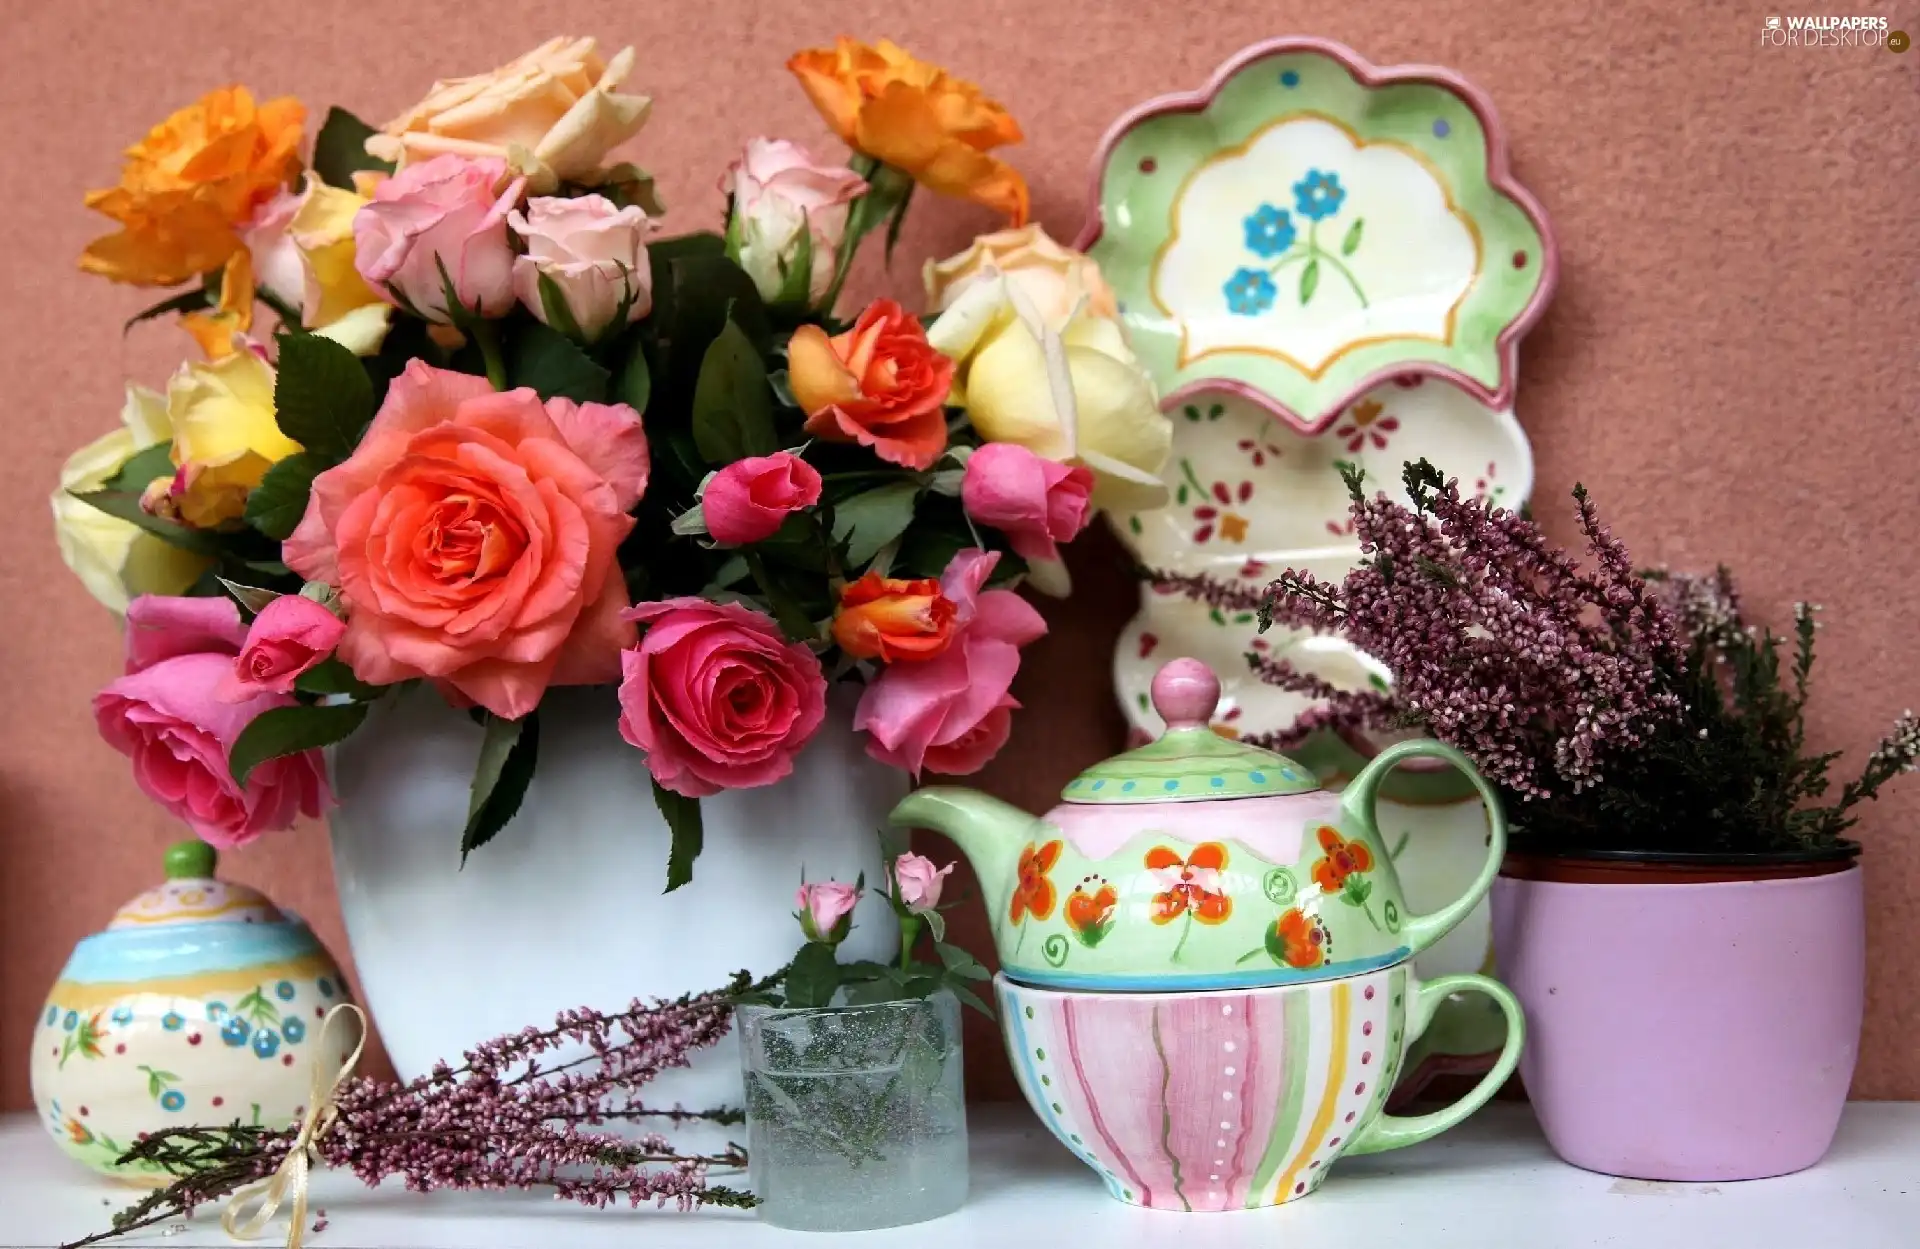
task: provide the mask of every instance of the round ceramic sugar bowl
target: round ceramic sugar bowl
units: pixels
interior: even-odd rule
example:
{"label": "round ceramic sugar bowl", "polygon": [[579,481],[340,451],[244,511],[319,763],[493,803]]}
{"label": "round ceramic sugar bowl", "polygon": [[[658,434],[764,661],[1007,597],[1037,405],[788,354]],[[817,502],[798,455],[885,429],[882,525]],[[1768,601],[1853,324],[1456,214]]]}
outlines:
{"label": "round ceramic sugar bowl", "polygon": [[[1324,790],[1311,770],[1293,760],[1219,735],[1210,727],[1221,690],[1216,676],[1196,659],[1166,664],[1152,682],[1153,701],[1169,728],[1159,740],[1095,765],[1065,786],[1060,806],[1037,818],[979,792],[940,785],[915,791],[895,809],[893,823],[939,830],[957,843],[979,876],[1003,970],[1016,982],[1058,990],[1159,992],[1255,988],[1355,975],[1393,966],[1415,955],[1455,927],[1489,890],[1504,850],[1505,827],[1494,791],[1456,750],[1434,740],[1405,741],[1383,750],[1338,794]],[[1380,784],[1399,762],[1421,755],[1444,760],[1472,781],[1490,810],[1491,835],[1478,877],[1449,904],[1427,914],[1410,914],[1373,812]]]}
{"label": "round ceramic sugar bowl", "polygon": [[[166,853],[166,881],[119,909],[105,930],[80,940],[37,1019],[32,1042],[31,1078],[35,1104],[44,1124],[69,1155],[103,1173],[136,1183],[165,1183],[164,1175],[115,1164],[121,1153],[142,1135],[171,1127],[239,1123],[283,1127],[304,1111],[324,1016],[347,997],[340,972],[307,926],[253,889],[215,879],[215,851],[198,841],[178,844]],[[346,1055],[338,1029],[323,1060],[333,1070]]]}

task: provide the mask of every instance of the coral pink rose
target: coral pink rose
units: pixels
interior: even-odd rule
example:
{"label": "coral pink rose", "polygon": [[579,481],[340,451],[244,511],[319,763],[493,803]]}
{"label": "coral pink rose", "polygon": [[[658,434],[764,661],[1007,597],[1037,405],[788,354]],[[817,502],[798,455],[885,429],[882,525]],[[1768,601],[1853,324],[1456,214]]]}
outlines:
{"label": "coral pink rose", "polygon": [[497,158],[473,160],[447,154],[406,168],[381,182],[370,201],[353,218],[355,268],[373,290],[397,304],[403,301],[431,322],[451,323],[442,268],[462,309],[489,318],[502,317],[514,305],[513,254],[506,218],[520,199],[526,178],[506,179],[507,163]]}
{"label": "coral pink rose", "polygon": [[810,262],[806,288],[808,301],[820,299],[830,288],[852,201],[866,191],[867,183],[849,168],[819,162],[801,144],[762,137],[751,139],[722,179],[720,189],[730,197],[732,216],[739,222],[737,260],[769,302],[781,295],[803,238],[810,238]]}
{"label": "coral pink rose", "polygon": [[941,578],[942,594],[956,604],[955,633],[945,652],[922,662],[888,666],[866,690],[856,710],[854,728],[868,732],[867,754],[882,762],[917,775],[924,769],[956,776],[978,771],[1005,744],[1010,730],[1010,712],[1019,705],[1008,692],[1019,667],[1019,648],[1046,634],[1046,626],[1038,612],[1011,590],[981,590],[1000,556],[971,548],[957,553]]}
{"label": "coral pink rose", "polygon": [[627,512],[646,490],[650,456],[639,416],[627,406],[540,399],[530,388],[495,393],[482,378],[434,368],[416,358],[390,386],[385,401],[350,459],[316,477],[306,514],[283,550],[286,563],[305,577],[336,586],[349,612],[337,652],[363,682],[382,685],[423,676],[503,717],[517,719],[535,707],[548,685],[598,684],[618,679],[621,650],[635,634],[621,615],[629,600],[615,552],[634,524]]}
{"label": "coral pink rose", "polygon": [[227,599],[142,596],[133,600],[127,611],[127,672],[93,698],[96,722],[103,739],[133,760],[135,781],[143,791],[209,843],[226,849],[248,843],[264,832],[286,828],[300,815],[318,816],[332,803],[319,750],[272,759],[254,768],[244,790],[233,781],[227,762],[230,750],[246,726],[262,712],[294,703],[288,695],[264,691],[242,702],[226,702],[214,695],[247,637],[235,605]]}
{"label": "coral pink rose", "polygon": [[795,401],[808,417],[804,429],[812,437],[867,446],[883,461],[918,470],[929,468],[948,444],[944,405],[952,388],[955,362],[931,347],[923,327],[895,301],[882,299],[870,304],[848,331],[830,338],[819,325],[803,324],[788,342],[788,381]]}
{"label": "coral pink rose", "polygon": [[844,939],[851,927],[850,917],[857,905],[861,891],[857,886],[833,881],[814,883],[803,883],[796,895],[796,904],[803,931],[810,941],[822,941],[836,944]]}
{"label": "coral pink rose", "polygon": [[965,467],[961,495],[965,511],[975,522],[1003,531],[1016,553],[1029,562],[1056,562],[1060,558],[1057,544],[1075,539],[1091,520],[1090,497],[1095,479],[1089,469],[1043,458],[1017,443],[987,443],[972,453]]}
{"label": "coral pink rose", "polygon": [[818,503],[823,483],[818,471],[793,454],[783,451],[767,457],[752,457],[736,461],[719,470],[702,494],[702,512],[709,535],[719,542],[734,546],[759,542],[776,532],[789,514]]}
{"label": "coral pink rose", "polygon": [[626,741],[647,753],[647,767],[659,785],[688,797],[704,797],[723,790],[772,784],[790,774],[795,757],[824,719],[826,682],[816,657],[804,644],[787,641],[771,618],[740,605],[685,597],[637,605],[624,618],[649,625],[638,646],[624,653],[620,729]]}
{"label": "coral pink rose", "polygon": [[894,875],[896,886],[896,900],[910,912],[920,913],[936,909],[942,895],[944,878],[955,869],[953,863],[936,869],[931,859],[909,852],[899,856],[894,863]]}
{"label": "coral pink rose", "polygon": [[248,627],[242,649],[217,693],[224,701],[240,701],[265,693],[290,694],[297,677],[326,659],[338,644],[347,627],[340,617],[320,603],[300,595],[282,595],[266,605]]}

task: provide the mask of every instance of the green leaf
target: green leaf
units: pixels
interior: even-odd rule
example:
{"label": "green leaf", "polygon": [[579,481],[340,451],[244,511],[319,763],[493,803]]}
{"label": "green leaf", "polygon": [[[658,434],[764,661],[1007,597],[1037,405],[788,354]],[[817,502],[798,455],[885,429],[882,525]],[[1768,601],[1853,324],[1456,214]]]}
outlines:
{"label": "green leaf", "polygon": [[813,266],[813,239],[804,214],[795,253],[785,269],[782,283],[772,302],[777,307],[804,309],[811,304],[811,278]]}
{"label": "green leaf", "polygon": [[726,322],[702,359],[693,399],[692,430],[700,454],[707,463],[720,466],[748,457],[770,455],[779,445],[772,418],[772,398],[763,361],[743,329],[731,320]]}
{"label": "green leaf", "polygon": [[545,272],[537,272],[537,285],[546,324],[576,343],[584,341],[584,336],[564,293],[550,275]]}
{"label": "green leaf", "polygon": [[785,976],[786,997],[790,1007],[821,1007],[830,1005],[840,983],[841,969],[835,958],[834,948],[821,942],[808,942],[797,953]]}
{"label": "green leaf", "polygon": [[204,286],[177,294],[152,305],[133,315],[123,324],[123,335],[137,324],[169,314],[202,310],[216,306],[218,299],[217,286],[210,288]]}
{"label": "green leaf", "polygon": [[960,947],[943,942],[936,942],[935,949],[945,967],[954,975],[971,980],[989,980],[992,974],[967,951]]}
{"label": "green leaf", "polygon": [[365,151],[365,141],[377,132],[369,125],[338,106],[330,108],[315,140],[312,167],[326,185],[353,190],[352,173],[359,171],[393,172],[394,164],[371,156]]}
{"label": "green leaf", "polygon": [[885,546],[901,536],[913,522],[920,486],[914,479],[887,483],[834,504],[834,540],[848,542],[847,559],[850,573],[861,569]]}
{"label": "green leaf", "polygon": [[648,241],[647,246],[649,257],[668,262],[685,257],[721,257],[725,250],[725,240],[721,235],[710,231],[702,231],[668,238]]}
{"label": "green leaf", "polygon": [[812,618],[794,597],[785,590],[772,576],[757,552],[747,551],[743,553],[748,569],[760,594],[767,600],[767,606],[789,640],[810,642],[817,639],[819,632]]}
{"label": "green leaf", "polygon": [[965,1005],[979,1012],[989,1019],[995,1018],[992,1008],[964,984],[950,976],[945,979],[944,987]]}
{"label": "green leaf", "polygon": [[279,338],[278,371],[274,394],[275,418],[280,430],[326,467],[344,460],[352,451],[373,415],[373,385],[359,359],[339,343],[307,333],[284,333]]}
{"label": "green leaf", "polygon": [[144,449],[131,456],[115,474],[104,483],[102,489],[128,492],[138,495],[156,478],[173,478],[177,471],[171,459],[172,441],[166,441]]}
{"label": "green leaf", "polygon": [[516,721],[488,714],[483,742],[471,787],[469,813],[460,846],[463,865],[468,854],[493,839],[518,811],[537,765],[539,726],[537,709]]}
{"label": "green leaf", "polygon": [[282,541],[289,538],[306,512],[314,478],[328,466],[311,453],[298,453],[282,460],[271,467],[248,496],[244,516],[248,524],[267,537]]}
{"label": "green leaf", "polygon": [[220,584],[249,617],[259,614],[270,603],[283,595],[278,591],[236,583],[224,577],[217,578]]}
{"label": "green leaf", "polygon": [[1318,284],[1320,272],[1320,260],[1316,255],[1303,267],[1298,287],[1298,301],[1303,306],[1311,300]]}
{"label": "green leaf", "polygon": [[770,349],[773,339],[771,323],[755,282],[737,263],[723,256],[692,256],[675,260],[671,266],[674,295],[673,349],[687,360],[689,366],[718,335],[729,318],[741,327],[758,350]]}
{"label": "green leaf", "polygon": [[889,267],[912,199],[916,184],[909,181],[889,219],[883,254],[884,263]]}
{"label": "green leaf", "polygon": [[620,372],[616,386],[614,398],[645,416],[651,396],[652,384],[650,365],[643,340],[636,336],[629,354]]}
{"label": "green leaf", "polygon": [[269,709],[253,719],[240,734],[229,753],[228,766],[235,782],[244,788],[247,778],[256,767],[269,760],[336,743],[352,733],[365,720],[368,704],[354,703],[341,705],[297,705]]}
{"label": "green leaf", "polygon": [[1356,218],[1347,231],[1340,245],[1340,249],[1343,256],[1351,256],[1357,249],[1362,239],[1364,226],[1364,218]]}
{"label": "green leaf", "polygon": [[88,492],[70,492],[76,498],[107,514],[131,523],[179,548],[203,555],[214,556],[220,554],[220,545],[213,533],[195,529],[148,513],[141,506],[140,495],[130,491],[99,490]]}
{"label": "green leaf", "polygon": [[691,881],[694,862],[703,849],[703,819],[699,800],[681,795],[664,787],[656,780],[651,783],[656,807],[670,828],[671,839],[665,893],[670,893]]}
{"label": "green leaf", "polygon": [[560,330],[534,322],[516,330],[508,350],[508,377],[511,385],[530,387],[544,399],[563,397],[579,402],[605,402],[612,376],[610,371],[593,360]]}
{"label": "green leaf", "polygon": [[360,681],[345,662],[335,657],[330,657],[295,678],[295,689],[302,692],[320,695],[338,694],[351,696],[357,701],[365,702],[380,696],[385,688]]}

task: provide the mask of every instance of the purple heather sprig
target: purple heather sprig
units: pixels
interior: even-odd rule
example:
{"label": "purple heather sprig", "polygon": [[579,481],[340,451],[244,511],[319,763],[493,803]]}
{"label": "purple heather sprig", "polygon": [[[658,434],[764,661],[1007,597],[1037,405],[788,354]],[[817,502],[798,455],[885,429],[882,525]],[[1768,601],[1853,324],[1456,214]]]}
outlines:
{"label": "purple heather sprig", "polygon": [[1344,737],[1368,731],[1379,731],[1401,726],[1408,713],[1389,692],[1374,689],[1345,690],[1316,675],[1300,670],[1289,661],[1250,651],[1246,656],[1249,667],[1265,684],[1316,700],[1316,704],[1296,718],[1287,729],[1275,732],[1249,734],[1242,740],[1261,748],[1279,751],[1291,750],[1316,732],[1328,731]]}

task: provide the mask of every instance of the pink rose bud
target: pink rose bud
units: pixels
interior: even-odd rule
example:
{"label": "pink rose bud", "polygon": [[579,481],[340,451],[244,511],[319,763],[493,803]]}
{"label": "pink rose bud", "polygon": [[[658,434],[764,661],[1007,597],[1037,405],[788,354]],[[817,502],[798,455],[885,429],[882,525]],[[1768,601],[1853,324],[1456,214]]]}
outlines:
{"label": "pink rose bud", "polygon": [[935,910],[940,900],[944,878],[955,868],[952,863],[937,869],[929,858],[909,852],[899,856],[895,863],[896,899],[911,912],[917,913]]}
{"label": "pink rose bud", "polygon": [[242,702],[264,693],[289,694],[297,677],[329,657],[346,631],[345,621],[317,601],[296,594],[277,597],[261,610],[247,631],[245,642],[228,675],[221,683],[216,696],[227,702]]}
{"label": "pink rose bud", "polygon": [[702,496],[702,510],[708,533],[719,543],[741,545],[763,540],[776,532],[789,514],[817,503],[823,483],[818,471],[794,455],[783,451],[770,456],[741,459],[720,470],[708,484]]}
{"label": "pink rose bud", "polygon": [[490,319],[504,316],[514,304],[514,255],[508,232],[507,215],[520,200],[526,178],[507,179],[507,164],[499,158],[469,159],[449,154],[408,166],[380,183],[371,201],[354,216],[355,267],[371,288],[392,303],[405,303],[429,321],[451,325],[457,313],[449,311],[443,269],[461,309]]}
{"label": "pink rose bud", "polygon": [[1090,496],[1094,479],[1090,470],[1045,459],[1016,443],[988,443],[974,451],[967,461],[962,484],[962,502],[968,515],[977,523],[1003,531],[1017,554],[1027,561],[1056,561],[1060,558],[1057,543],[1072,541],[1091,521]]}
{"label": "pink rose bud", "polygon": [[731,212],[739,227],[730,233],[733,257],[750,276],[764,300],[775,300],[787,285],[790,268],[796,263],[802,237],[809,237],[810,264],[805,287],[809,301],[821,298],[830,287],[852,202],[867,190],[866,182],[844,166],[816,160],[801,144],[762,137],[751,139],[722,179],[721,190],[731,198]]}
{"label": "pink rose bud", "polygon": [[796,901],[803,930],[809,940],[835,944],[844,939],[851,927],[850,917],[860,897],[860,891],[856,886],[833,881],[803,884],[797,892]]}
{"label": "pink rose bud", "polygon": [[633,206],[618,208],[602,195],[586,195],[571,199],[544,197],[529,199],[525,212],[509,213],[508,223],[526,243],[527,253],[514,259],[513,280],[520,302],[542,322],[551,325],[540,278],[546,277],[585,340],[591,342],[647,315],[651,308],[651,276],[644,240],[653,227],[643,210]]}

